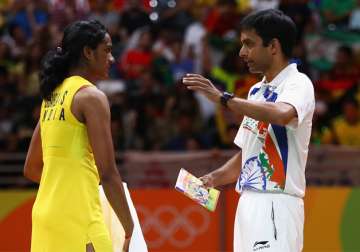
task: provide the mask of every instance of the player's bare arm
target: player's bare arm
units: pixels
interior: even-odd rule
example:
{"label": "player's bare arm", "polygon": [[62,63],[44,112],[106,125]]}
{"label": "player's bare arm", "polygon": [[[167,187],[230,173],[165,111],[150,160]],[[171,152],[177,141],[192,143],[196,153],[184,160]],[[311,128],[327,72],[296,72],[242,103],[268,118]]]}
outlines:
{"label": "player's bare arm", "polygon": [[[283,126],[287,124],[297,116],[296,109],[291,105],[286,103],[278,102],[280,103],[267,102],[253,101],[240,98],[234,98],[229,100],[227,104],[230,110],[236,113],[250,117],[256,120],[262,121],[279,125]],[[210,100],[216,103],[220,102],[220,98],[222,94],[211,82],[211,81],[200,75],[196,74],[187,74],[185,78],[184,77],[183,82],[187,87],[188,89],[201,92],[204,95]]]}
{"label": "player's bare arm", "polygon": [[103,92],[93,87],[89,87],[81,90],[75,95],[72,109],[75,115],[80,111],[87,127],[89,140],[91,145],[103,188],[106,196],[124,228],[126,237],[130,237],[133,231],[134,226],[128,205],[127,203],[121,178],[116,167],[110,125],[111,116],[110,115],[110,110],[107,98]]}
{"label": "player's bare arm", "polygon": [[24,168],[24,176],[29,179],[33,181],[33,182],[40,183],[43,167],[42,150],[41,139],[40,130],[40,126],[39,121],[34,131],[32,137],[26,158]]}
{"label": "player's bare arm", "polygon": [[206,187],[215,187],[224,185],[236,182],[236,181],[240,174],[241,170],[241,152],[240,152],[236,154],[230,159],[222,166],[216,170],[200,178]]}

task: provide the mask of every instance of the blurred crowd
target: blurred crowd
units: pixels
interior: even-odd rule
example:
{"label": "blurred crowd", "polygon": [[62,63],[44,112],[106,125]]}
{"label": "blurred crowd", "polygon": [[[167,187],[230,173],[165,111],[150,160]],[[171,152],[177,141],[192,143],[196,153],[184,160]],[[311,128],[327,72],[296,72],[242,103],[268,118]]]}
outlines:
{"label": "blurred crowd", "polygon": [[242,18],[251,11],[272,8],[280,9],[294,20],[298,28],[298,37],[291,61],[297,63],[300,70],[310,76],[313,81],[317,99],[312,140],[313,144],[336,144],[360,147],[360,0],[162,0],[0,0],[0,151],[10,152],[26,150],[39,116],[41,101],[39,94],[39,69],[42,58],[48,50],[54,49],[59,45],[64,27],[71,22],[80,19],[97,19],[106,26],[112,38],[114,57],[116,61],[111,68],[109,80],[103,81],[97,84],[108,96],[111,103],[113,140],[116,150],[165,150],[178,151],[219,148],[224,149],[234,148],[233,140],[242,118],[208,101],[202,96],[185,89],[180,80],[187,73],[200,73],[212,80],[215,85],[240,97],[246,97],[249,88],[260,80],[260,76],[249,74],[246,66],[238,55],[241,45],[239,41],[239,24]]}

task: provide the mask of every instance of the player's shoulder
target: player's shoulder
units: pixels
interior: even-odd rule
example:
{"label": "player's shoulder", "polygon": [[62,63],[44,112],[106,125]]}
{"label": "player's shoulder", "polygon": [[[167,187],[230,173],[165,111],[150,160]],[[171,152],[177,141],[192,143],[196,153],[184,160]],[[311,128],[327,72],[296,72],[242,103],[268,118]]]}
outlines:
{"label": "player's shoulder", "polygon": [[77,97],[84,100],[88,100],[93,101],[106,99],[106,95],[100,90],[97,87],[93,86],[85,86],[81,88],[80,88],[76,94]]}
{"label": "player's shoulder", "polygon": [[106,95],[100,90],[97,87],[93,86],[85,86],[81,88],[80,88],[74,97],[75,102],[76,102],[82,105],[96,106],[97,105],[105,105],[108,103]]}

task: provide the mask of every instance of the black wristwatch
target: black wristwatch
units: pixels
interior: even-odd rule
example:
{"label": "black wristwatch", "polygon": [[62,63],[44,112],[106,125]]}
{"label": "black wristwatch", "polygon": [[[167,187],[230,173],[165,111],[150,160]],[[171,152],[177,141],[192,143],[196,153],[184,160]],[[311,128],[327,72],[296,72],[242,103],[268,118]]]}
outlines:
{"label": "black wristwatch", "polygon": [[223,92],[222,96],[220,98],[220,102],[223,106],[227,108],[228,107],[227,104],[230,99],[234,98],[234,94],[233,93]]}

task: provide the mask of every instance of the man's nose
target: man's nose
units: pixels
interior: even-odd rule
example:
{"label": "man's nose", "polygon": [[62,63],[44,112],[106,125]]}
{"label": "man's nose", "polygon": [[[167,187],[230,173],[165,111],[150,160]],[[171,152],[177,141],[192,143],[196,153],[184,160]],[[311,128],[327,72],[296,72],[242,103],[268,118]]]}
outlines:
{"label": "man's nose", "polygon": [[245,46],[242,46],[239,52],[239,57],[243,58],[246,57],[247,53],[247,50],[243,47]]}

